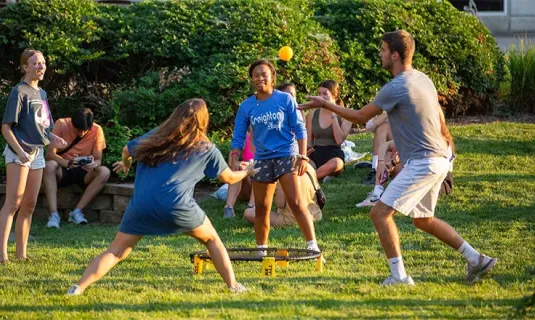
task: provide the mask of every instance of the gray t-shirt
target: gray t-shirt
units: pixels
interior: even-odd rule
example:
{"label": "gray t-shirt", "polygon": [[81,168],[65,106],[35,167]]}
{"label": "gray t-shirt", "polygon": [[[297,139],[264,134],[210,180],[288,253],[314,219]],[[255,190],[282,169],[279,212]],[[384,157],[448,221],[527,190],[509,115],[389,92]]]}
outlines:
{"label": "gray t-shirt", "polygon": [[10,93],[3,118],[2,124],[8,124],[12,123],[12,132],[25,152],[32,152],[35,148],[45,146],[49,144],[49,134],[54,125],[48,104],[46,92],[41,89],[34,89],[24,82],[21,82],[13,88]]}
{"label": "gray t-shirt", "polygon": [[393,138],[401,160],[404,164],[408,159],[418,159],[434,157],[447,157],[447,144],[441,134],[440,113],[437,91],[432,82],[425,74],[414,69],[399,74],[379,91],[372,103],[387,112]]}

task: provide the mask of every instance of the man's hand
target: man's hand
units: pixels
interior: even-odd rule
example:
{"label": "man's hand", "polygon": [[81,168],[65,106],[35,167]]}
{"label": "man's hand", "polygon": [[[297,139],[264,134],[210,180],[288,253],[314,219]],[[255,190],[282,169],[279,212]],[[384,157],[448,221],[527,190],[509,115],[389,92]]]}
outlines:
{"label": "man's hand", "polygon": [[318,96],[305,96],[307,97],[306,98],[306,99],[310,100],[305,103],[301,104],[299,104],[298,109],[301,110],[307,110],[312,109],[319,108],[323,107],[325,103],[324,99]]}
{"label": "man's hand", "polygon": [[112,165],[113,169],[114,172],[118,173],[122,173],[125,175],[127,175],[130,168],[130,166],[125,165],[123,161],[118,161],[120,162],[117,162]]}

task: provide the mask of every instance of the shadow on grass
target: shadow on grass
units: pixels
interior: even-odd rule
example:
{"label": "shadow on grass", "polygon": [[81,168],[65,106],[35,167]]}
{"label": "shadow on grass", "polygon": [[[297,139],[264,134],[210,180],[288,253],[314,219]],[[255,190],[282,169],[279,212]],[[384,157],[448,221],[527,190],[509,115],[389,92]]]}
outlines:
{"label": "shadow on grass", "polygon": [[[383,319],[388,316],[388,312],[397,308],[402,307],[407,315],[417,311],[418,318],[430,318],[457,319],[458,315],[453,314],[448,307],[459,309],[465,309],[487,307],[495,308],[494,316],[499,318],[506,317],[503,313],[503,307],[510,309],[518,304],[518,300],[511,299],[479,300],[467,300],[463,299],[455,300],[389,299],[368,299],[364,298],[351,300],[323,299],[309,299],[303,300],[273,299],[257,301],[247,301],[247,293],[239,296],[243,300],[226,300],[210,302],[182,302],[173,303],[152,301],[147,303],[101,303],[95,304],[91,303],[65,306],[33,305],[15,305],[5,306],[0,308],[3,312],[23,312],[27,313],[36,312],[72,312],[76,313],[121,311],[138,312],[163,312],[168,311],[179,312],[175,315],[185,314],[197,310],[204,310],[213,312],[212,316],[221,316],[233,309],[246,311],[249,315],[253,315],[255,310],[263,314],[271,309],[278,310],[283,306],[294,305],[306,305],[313,306],[317,311],[331,310],[335,307],[339,310],[348,309],[376,309],[380,307],[384,314],[375,316],[359,315],[359,318],[374,319]],[[329,319],[340,318],[339,315],[330,317],[321,314],[321,319]],[[468,316],[464,315],[463,318],[477,319],[478,315]],[[78,299],[78,297],[72,297],[69,299]],[[85,295],[91,296],[90,292]]]}

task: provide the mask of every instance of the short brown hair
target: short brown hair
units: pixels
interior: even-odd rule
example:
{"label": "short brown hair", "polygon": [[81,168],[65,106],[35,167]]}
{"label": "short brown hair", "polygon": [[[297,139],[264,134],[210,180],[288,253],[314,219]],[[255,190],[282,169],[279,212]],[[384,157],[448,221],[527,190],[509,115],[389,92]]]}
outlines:
{"label": "short brown hair", "polygon": [[387,43],[389,48],[391,52],[397,51],[403,64],[408,64],[412,63],[412,58],[414,54],[415,50],[415,43],[413,38],[411,34],[404,30],[396,30],[398,31],[388,32],[383,35],[382,40]]}

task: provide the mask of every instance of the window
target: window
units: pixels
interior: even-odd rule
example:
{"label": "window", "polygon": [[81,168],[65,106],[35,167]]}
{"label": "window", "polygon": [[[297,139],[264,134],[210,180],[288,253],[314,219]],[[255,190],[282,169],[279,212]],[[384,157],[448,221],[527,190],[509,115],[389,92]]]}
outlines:
{"label": "window", "polygon": [[[505,13],[506,9],[506,0],[473,0],[472,1],[477,7],[477,11],[481,13],[490,12]],[[469,7],[471,0],[452,0],[448,1],[456,8],[463,11],[465,7]]]}

